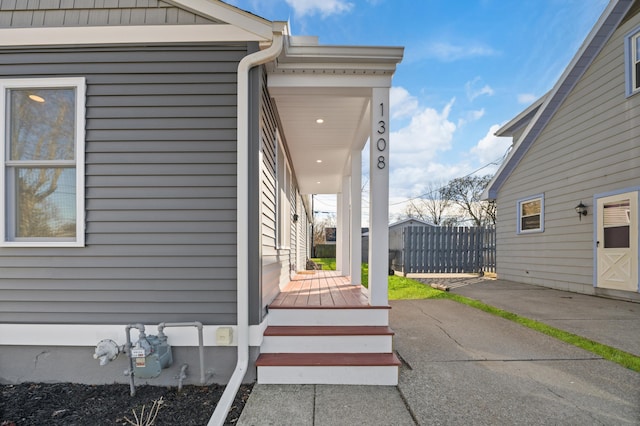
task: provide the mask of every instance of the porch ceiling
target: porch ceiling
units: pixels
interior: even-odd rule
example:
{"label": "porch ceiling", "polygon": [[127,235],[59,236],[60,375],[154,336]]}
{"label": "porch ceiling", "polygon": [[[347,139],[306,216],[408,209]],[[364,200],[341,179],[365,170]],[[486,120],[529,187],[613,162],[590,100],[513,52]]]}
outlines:
{"label": "porch ceiling", "polygon": [[[364,148],[367,138],[369,97],[364,94],[346,96],[342,94],[312,93],[308,90],[299,88],[290,88],[276,91],[274,97],[292,164],[302,194],[336,193],[341,191],[341,184],[345,169],[350,162],[351,151]],[[323,123],[318,123],[317,119],[322,119]]]}
{"label": "porch ceiling", "polygon": [[282,55],[268,69],[268,84],[269,92],[275,103],[294,171],[302,194],[333,194],[341,191],[342,177],[351,173],[351,151],[363,149],[370,134],[370,102],[373,87],[390,87],[392,75],[403,54],[403,48],[343,46],[320,46],[314,37],[290,37],[286,40]]}

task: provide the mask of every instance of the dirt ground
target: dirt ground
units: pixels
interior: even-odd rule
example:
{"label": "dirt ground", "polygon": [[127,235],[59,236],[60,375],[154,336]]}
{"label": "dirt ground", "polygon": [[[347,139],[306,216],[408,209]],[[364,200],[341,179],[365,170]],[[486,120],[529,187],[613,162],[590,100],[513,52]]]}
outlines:
{"label": "dirt ground", "polygon": [[[224,386],[184,386],[180,392],[175,388],[148,386],[136,386],[136,395],[131,398],[129,384],[97,385],[85,385],[65,383],[50,384],[34,383],[25,383],[17,385],[0,385],[0,426],[47,425],[129,425],[125,417],[138,424],[132,411],[133,409],[141,420],[143,406],[145,419],[155,401],[162,401],[154,425],[206,425],[212,414],[218,401],[224,390]],[[236,423],[251,391],[253,385],[243,385],[239,391],[225,423],[231,425]]]}

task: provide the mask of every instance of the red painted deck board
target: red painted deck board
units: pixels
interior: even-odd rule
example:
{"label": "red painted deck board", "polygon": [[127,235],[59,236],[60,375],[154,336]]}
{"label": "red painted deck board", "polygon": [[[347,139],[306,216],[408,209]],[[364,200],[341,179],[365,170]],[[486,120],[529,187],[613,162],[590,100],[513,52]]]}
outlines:
{"label": "red painted deck board", "polygon": [[270,305],[270,308],[370,308],[369,302],[364,287],[357,285],[352,285],[347,277],[341,276],[335,271],[309,271],[304,273],[296,275],[287,285]]}
{"label": "red painted deck board", "polygon": [[264,336],[348,336],[393,335],[393,330],[387,326],[268,326],[264,333]]}
{"label": "red painted deck board", "polygon": [[318,367],[327,366],[400,366],[400,361],[394,353],[262,353],[256,361],[256,366],[314,366]]}

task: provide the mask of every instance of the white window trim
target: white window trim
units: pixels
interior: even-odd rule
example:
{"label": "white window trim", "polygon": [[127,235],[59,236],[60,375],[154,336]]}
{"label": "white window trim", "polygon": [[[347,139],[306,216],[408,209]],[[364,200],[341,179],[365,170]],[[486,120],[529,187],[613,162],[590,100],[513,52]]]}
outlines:
{"label": "white window trim", "polygon": [[640,92],[640,88],[636,89],[634,85],[636,78],[640,78],[640,76],[636,76],[636,70],[635,63],[640,61],[640,58],[635,58],[636,54],[635,43],[637,38],[640,37],[640,26],[639,26],[625,35],[624,43],[625,59],[625,91],[627,98]]}
{"label": "white window trim", "polygon": [[[276,249],[290,249],[291,245],[291,213],[292,209],[290,195],[292,174],[286,151],[283,144],[278,131],[276,129],[276,220]],[[284,176],[282,176],[284,180],[285,198],[289,204],[288,211],[283,211],[280,180],[281,180],[281,171],[279,162],[280,152],[284,161],[283,168]]]}
{"label": "white window trim", "polygon": [[[540,233],[544,232],[544,213],[545,209],[544,204],[544,194],[539,194],[532,196],[518,200],[516,204],[517,208],[517,235],[525,234]],[[528,230],[522,230],[522,204],[540,199],[540,228]]]}
{"label": "white window trim", "polygon": [[[85,152],[85,112],[86,82],[84,77],[71,77],[69,78],[44,78],[22,79],[0,79],[0,135],[2,135],[2,146],[0,153],[0,247],[83,247],[85,243],[85,166],[84,158]],[[72,241],[65,241],[45,238],[38,240],[7,241],[7,213],[6,173],[7,131],[6,125],[7,117],[7,99],[6,95],[8,89],[31,88],[46,88],[73,87],[76,91],[76,114],[75,147],[76,189],[76,238]]]}

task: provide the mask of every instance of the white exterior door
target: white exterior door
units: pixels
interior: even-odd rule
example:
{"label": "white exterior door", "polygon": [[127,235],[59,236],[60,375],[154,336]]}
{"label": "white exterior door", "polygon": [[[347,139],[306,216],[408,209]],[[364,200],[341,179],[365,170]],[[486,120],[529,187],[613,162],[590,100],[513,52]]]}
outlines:
{"label": "white exterior door", "polygon": [[638,192],[630,192],[597,199],[597,287],[631,291],[638,291]]}

